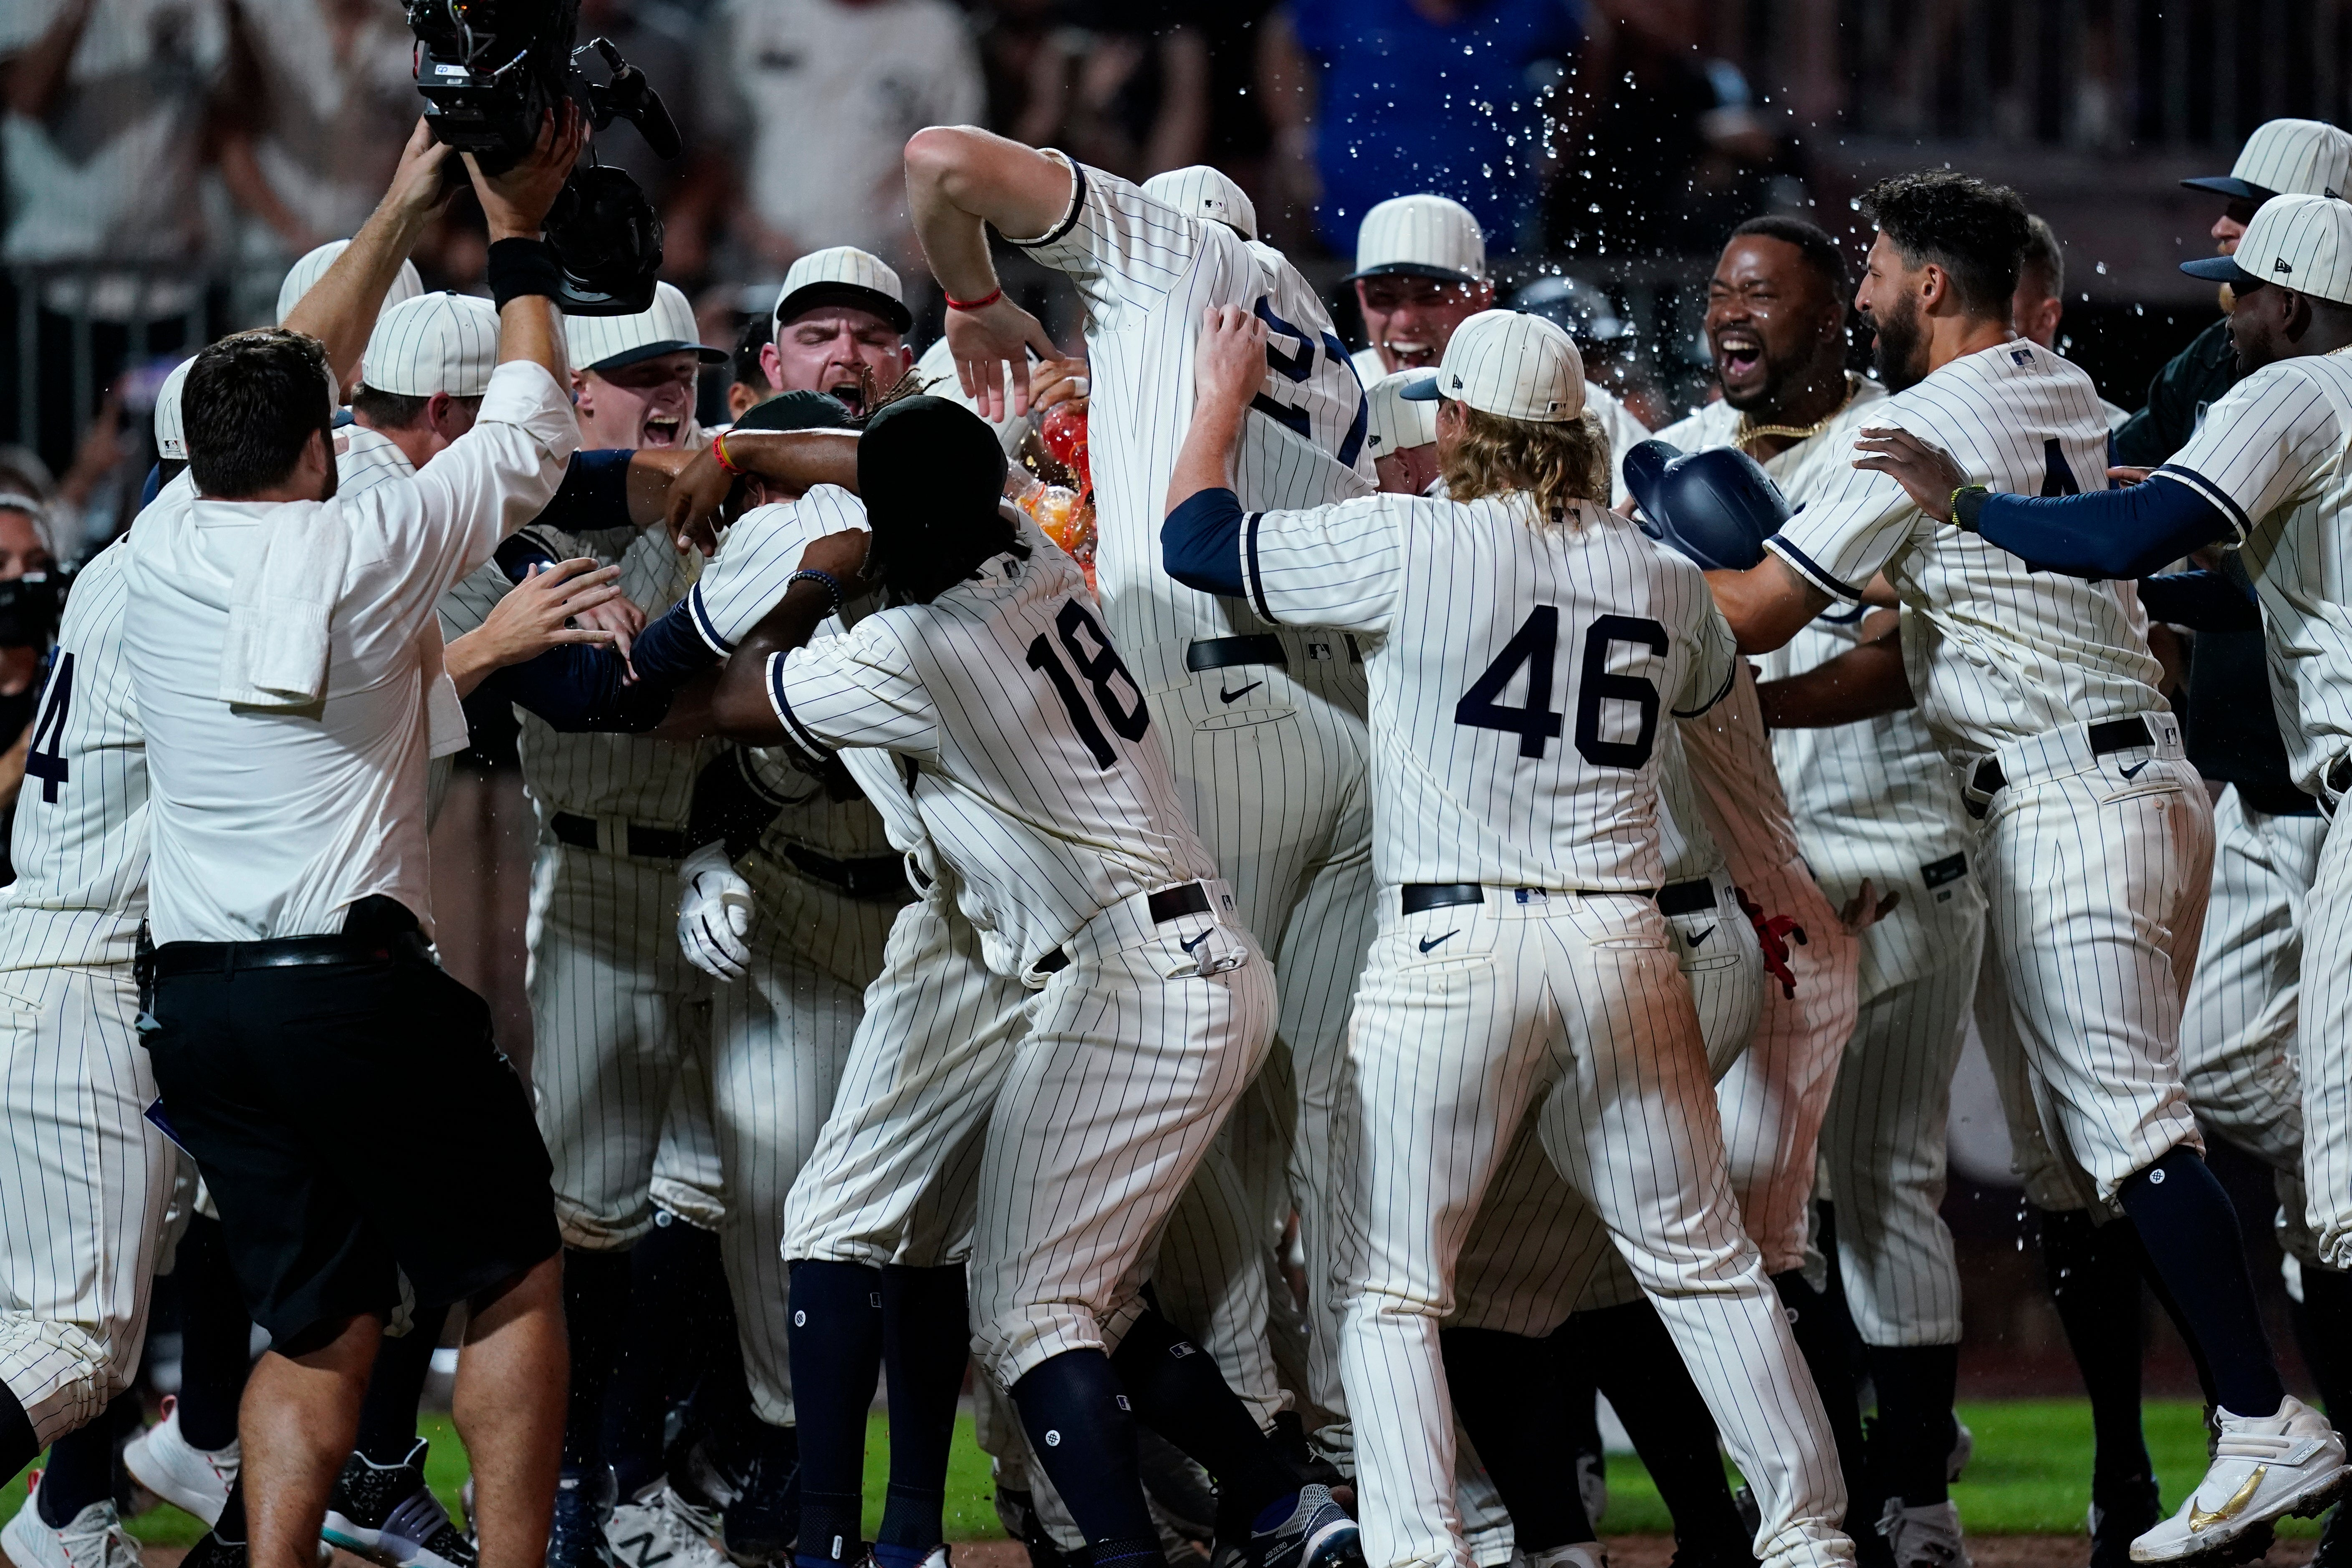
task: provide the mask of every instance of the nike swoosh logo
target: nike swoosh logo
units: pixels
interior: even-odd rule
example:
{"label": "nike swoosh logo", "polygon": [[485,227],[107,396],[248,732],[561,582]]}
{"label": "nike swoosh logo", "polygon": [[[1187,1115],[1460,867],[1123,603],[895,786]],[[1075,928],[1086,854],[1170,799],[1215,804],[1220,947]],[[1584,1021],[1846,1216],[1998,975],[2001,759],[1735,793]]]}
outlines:
{"label": "nike swoosh logo", "polygon": [[1253,682],[1236,690],[1225,690],[1221,687],[1219,694],[1222,701],[1229,704],[1262,686],[1265,683],[1261,680]]}
{"label": "nike swoosh logo", "polygon": [[1424,954],[1459,932],[1459,927],[1456,930],[1433,938],[1423,939],[1418,944],[1420,952]]}
{"label": "nike swoosh logo", "polygon": [[2126,780],[2131,779],[2147,767],[2153,759],[2147,759],[2130,767],[2119,769],[2122,777]]}
{"label": "nike swoosh logo", "polygon": [[1194,952],[1200,944],[1205,941],[1211,933],[1210,930],[1205,930],[1190,941],[1180,940],[1180,947],[1189,953]]}
{"label": "nike swoosh logo", "polygon": [[1711,926],[1704,931],[1692,935],[1687,939],[1690,946],[1696,948],[1701,945],[1713,935],[1717,928]]}
{"label": "nike swoosh logo", "polygon": [[2191,1532],[2195,1533],[2229,1520],[2243,1510],[2252,1500],[2267,1471],[2267,1464],[2257,1467],[2237,1491],[2217,1510],[2210,1511],[2191,1507],[2189,1527]]}

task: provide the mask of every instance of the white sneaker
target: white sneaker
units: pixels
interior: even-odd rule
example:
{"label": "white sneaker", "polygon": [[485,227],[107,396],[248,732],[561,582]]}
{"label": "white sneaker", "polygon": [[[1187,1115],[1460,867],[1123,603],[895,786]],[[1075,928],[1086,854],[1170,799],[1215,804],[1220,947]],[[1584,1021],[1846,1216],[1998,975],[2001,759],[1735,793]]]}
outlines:
{"label": "white sneaker", "polygon": [[2348,1474],[2345,1442],[2317,1412],[2290,1394],[2273,1416],[2252,1419],[2217,1410],[2213,1459],[2204,1479],[2176,1515],[2135,1539],[2131,1559],[2139,1563],[2170,1563],[2210,1552],[2284,1515],[2315,1516],[2343,1489]]}
{"label": "white sneaker", "polygon": [[142,1568],[141,1544],[125,1531],[111,1499],[86,1506],[63,1529],[53,1529],[40,1518],[36,1504],[37,1483],[16,1515],[0,1531],[0,1550],[16,1568]]}
{"label": "white sneaker", "polygon": [[719,1521],[686,1502],[664,1481],[633,1500],[617,1505],[604,1526],[605,1540],[621,1568],[730,1568],[729,1561],[713,1543]]}
{"label": "white sneaker", "polygon": [[1604,1546],[1597,1541],[1559,1546],[1527,1557],[1528,1568],[1608,1568],[1608,1559]]}
{"label": "white sneaker", "polygon": [[161,1422],[134,1437],[123,1451],[123,1463],[134,1479],[162,1499],[203,1521],[208,1526],[216,1524],[240,1468],[240,1446],[235,1439],[220,1450],[197,1449],[182,1435],[175,1401],[170,1401]]}
{"label": "white sneaker", "polygon": [[1898,1497],[1888,1499],[1875,1529],[1888,1542],[1896,1568],[1970,1568],[1956,1505],[1950,1501],[1921,1507],[1906,1507]]}

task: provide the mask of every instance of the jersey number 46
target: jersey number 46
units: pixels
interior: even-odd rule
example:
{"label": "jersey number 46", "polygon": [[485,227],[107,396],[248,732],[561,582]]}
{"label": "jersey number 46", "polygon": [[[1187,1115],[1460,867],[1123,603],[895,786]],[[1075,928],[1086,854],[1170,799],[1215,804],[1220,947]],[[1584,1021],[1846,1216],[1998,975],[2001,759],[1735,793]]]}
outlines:
{"label": "jersey number 46", "polygon": [[[1633,770],[1647,763],[1654,745],[1662,703],[1656,685],[1643,677],[1612,672],[1607,667],[1612,644],[1644,646],[1663,658],[1670,644],[1664,626],[1654,619],[1606,614],[1594,619],[1585,634],[1578,687],[1574,742],[1579,754],[1592,765]],[[1559,611],[1553,605],[1535,607],[1491,664],[1456,704],[1454,720],[1460,725],[1517,734],[1521,758],[1540,759],[1562,732],[1564,713],[1550,707],[1559,637]],[[1632,703],[1638,717],[1636,732],[1631,740],[1605,740],[1601,736],[1603,702]],[[1527,672],[1526,706],[1513,709],[1497,701],[1523,667]]]}

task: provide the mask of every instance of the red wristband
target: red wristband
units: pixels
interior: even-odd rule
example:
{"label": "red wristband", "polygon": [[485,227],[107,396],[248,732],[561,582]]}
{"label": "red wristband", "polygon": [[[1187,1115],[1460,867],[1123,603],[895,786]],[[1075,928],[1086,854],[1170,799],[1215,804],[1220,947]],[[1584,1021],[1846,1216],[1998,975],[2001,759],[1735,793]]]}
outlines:
{"label": "red wristband", "polygon": [[732,462],[726,449],[726,435],[722,433],[714,438],[712,449],[715,460],[723,471],[732,477],[743,477],[744,471]]}
{"label": "red wristband", "polygon": [[983,297],[971,300],[961,300],[950,297],[945,300],[949,309],[962,311],[975,311],[996,302],[1004,297],[1002,284]]}

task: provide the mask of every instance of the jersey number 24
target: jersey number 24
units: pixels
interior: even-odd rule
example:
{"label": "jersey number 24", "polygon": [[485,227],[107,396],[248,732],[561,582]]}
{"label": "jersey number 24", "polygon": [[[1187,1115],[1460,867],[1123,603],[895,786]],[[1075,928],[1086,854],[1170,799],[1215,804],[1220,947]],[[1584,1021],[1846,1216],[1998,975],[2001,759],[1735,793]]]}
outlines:
{"label": "jersey number 24", "polygon": [[[1574,744],[1580,756],[1591,765],[1633,770],[1647,763],[1654,745],[1663,700],[1655,684],[1643,677],[1612,672],[1607,666],[1612,644],[1643,646],[1663,658],[1670,645],[1664,626],[1654,619],[1606,614],[1595,618],[1585,633],[1579,679]],[[1517,733],[1521,758],[1543,759],[1551,742],[1562,736],[1564,713],[1550,707],[1559,637],[1559,611],[1553,605],[1537,606],[1454,708],[1454,721],[1463,726]],[[1602,703],[1632,703],[1638,717],[1637,731],[1630,741],[1601,739]],[[1524,667],[1527,672],[1526,706],[1507,708],[1497,700]]]}

